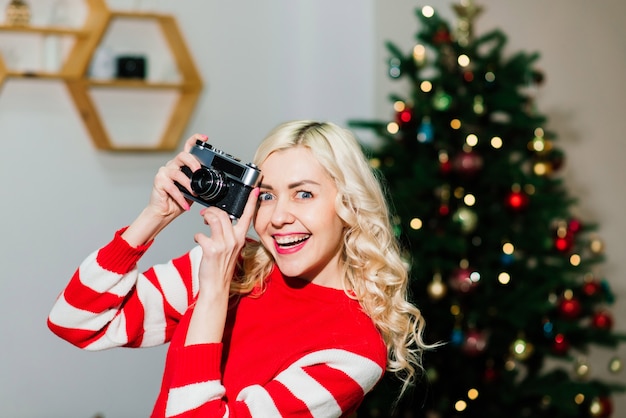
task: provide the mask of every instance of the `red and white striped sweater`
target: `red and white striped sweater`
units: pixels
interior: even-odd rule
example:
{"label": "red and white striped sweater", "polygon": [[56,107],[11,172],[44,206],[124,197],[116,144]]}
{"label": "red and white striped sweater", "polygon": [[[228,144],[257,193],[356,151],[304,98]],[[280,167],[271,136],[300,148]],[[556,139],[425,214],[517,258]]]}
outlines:
{"label": "red and white striped sweater", "polygon": [[150,245],[134,249],[122,239],[119,230],[111,242],[84,260],[53,307],[48,319],[49,328],[59,336],[77,346],[89,350],[97,350],[120,346],[147,347],[170,342],[161,388],[151,417],[345,417],[357,408],[364,396],[380,380],[386,365],[386,347],[378,331],[357,302],[347,297],[344,292],[284,277],[275,268],[268,279],[266,290],[259,296],[244,296],[238,299],[229,310],[223,343],[183,346],[193,303],[198,290],[198,270],[202,252],[199,246],[181,257],[141,273],[136,268],[137,262]]}

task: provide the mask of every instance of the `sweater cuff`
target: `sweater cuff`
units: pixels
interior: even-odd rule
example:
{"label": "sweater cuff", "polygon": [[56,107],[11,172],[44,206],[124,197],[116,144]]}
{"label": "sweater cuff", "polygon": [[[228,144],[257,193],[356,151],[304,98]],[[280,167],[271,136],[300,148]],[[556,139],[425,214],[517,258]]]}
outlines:
{"label": "sweater cuff", "polygon": [[176,350],[174,362],[177,366],[173,376],[172,387],[179,387],[191,384],[217,380],[221,380],[221,373],[222,343],[207,343],[205,344],[196,344],[182,347]]}
{"label": "sweater cuff", "polygon": [[131,246],[127,241],[123,239],[121,235],[128,227],[124,227],[116,232],[111,242],[100,249],[97,256],[97,261],[100,266],[105,269],[120,274],[124,274],[133,269],[138,261],[150,247],[153,241],[150,241],[140,246],[136,247]]}

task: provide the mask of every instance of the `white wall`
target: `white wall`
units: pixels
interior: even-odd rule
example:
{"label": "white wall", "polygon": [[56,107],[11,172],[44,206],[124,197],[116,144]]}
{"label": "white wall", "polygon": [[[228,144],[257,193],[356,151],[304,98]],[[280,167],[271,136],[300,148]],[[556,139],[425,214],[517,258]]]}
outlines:
{"label": "white wall", "polygon": [[[147,417],[160,383],[164,348],[85,353],[51,335],[44,324],[51,304],[85,254],[107,241],[115,229],[128,223],[145,204],[155,170],[174,154],[112,154],[95,150],[63,85],[54,81],[7,81],[0,90],[0,171],[2,198],[0,254],[0,416],[16,418],[85,418],[102,411],[107,418]],[[348,119],[390,115],[386,94],[400,87],[387,80],[383,42],[388,39],[411,48],[416,25],[414,1],[319,0],[312,2],[283,0],[224,2],[152,1],[164,10],[174,12],[207,85],[186,133],[206,132],[218,147],[249,160],[258,141],[274,125],[293,118],[321,118],[343,123]],[[622,42],[626,31],[620,20],[626,10],[619,0],[591,3],[581,0],[524,1],[508,2],[489,0],[476,29],[487,30],[499,25],[509,36],[511,49],[538,50],[544,54],[540,64],[548,77],[539,104],[549,116],[567,151],[566,175],[571,189],[580,196],[583,212],[599,222],[607,247],[606,275],[618,296],[615,314],[618,329],[625,329],[626,293],[621,252],[625,233],[623,156],[626,148],[620,136],[624,122],[619,113],[625,108],[626,57]],[[180,219],[160,237],[146,257],[146,263],[167,259],[192,246],[192,234],[201,225],[196,210]],[[449,0],[431,2],[449,15]],[[134,4],[131,0],[110,0],[111,4],[122,8]],[[603,359],[591,367],[598,371],[606,367]],[[47,4],[47,0],[30,0],[30,5]],[[621,398],[619,412],[626,409]]]}
{"label": "white wall", "polygon": [[[0,92],[0,168],[2,199],[0,267],[0,416],[10,418],[88,418],[101,411],[108,418],[135,418],[149,416],[160,382],[165,349],[119,350],[97,353],[81,352],[54,336],[46,327],[46,317],[54,300],[84,256],[110,239],[115,230],[131,221],[147,201],[155,171],[175,154],[113,154],[95,150],[63,85],[55,81],[8,80]],[[207,86],[185,134],[207,133],[218,147],[249,161],[260,139],[276,124],[292,118],[315,118],[331,120],[344,124],[348,118],[373,116],[374,66],[373,2],[361,0],[298,2],[285,0],[249,1],[160,2],[175,14]],[[197,208],[173,224],[148,253],[146,263],[166,260],[193,246],[193,231],[203,227]],[[49,0],[30,1],[33,10],[47,5]],[[143,110],[130,108],[126,111],[137,114]]]}

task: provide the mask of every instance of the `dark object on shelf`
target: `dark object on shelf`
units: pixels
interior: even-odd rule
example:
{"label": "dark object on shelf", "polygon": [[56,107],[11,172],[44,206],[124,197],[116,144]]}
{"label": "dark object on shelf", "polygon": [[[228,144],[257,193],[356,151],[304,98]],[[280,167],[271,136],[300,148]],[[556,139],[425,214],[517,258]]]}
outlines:
{"label": "dark object on shelf", "polygon": [[141,56],[121,56],[117,58],[116,67],[116,78],[145,79],[146,77],[146,58]]}

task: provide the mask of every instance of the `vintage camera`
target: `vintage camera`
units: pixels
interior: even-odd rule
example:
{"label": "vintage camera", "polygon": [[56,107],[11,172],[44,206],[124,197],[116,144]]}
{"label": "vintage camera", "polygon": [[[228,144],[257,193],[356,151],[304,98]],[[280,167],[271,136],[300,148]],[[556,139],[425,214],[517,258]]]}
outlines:
{"label": "vintage camera", "polygon": [[213,206],[221,208],[229,214],[232,219],[238,219],[242,214],[250,193],[259,181],[261,172],[253,163],[243,164],[237,158],[216,149],[206,142],[197,140],[195,146],[191,149],[190,153],[195,156],[203,166],[194,172],[187,166],[180,168],[190,179],[191,190],[195,193],[191,193],[177,182],[178,187],[186,197],[206,206]]}

